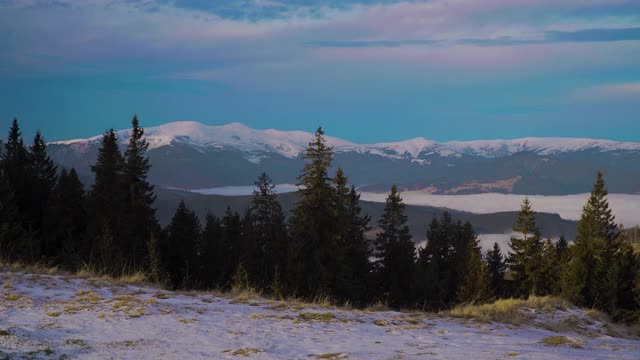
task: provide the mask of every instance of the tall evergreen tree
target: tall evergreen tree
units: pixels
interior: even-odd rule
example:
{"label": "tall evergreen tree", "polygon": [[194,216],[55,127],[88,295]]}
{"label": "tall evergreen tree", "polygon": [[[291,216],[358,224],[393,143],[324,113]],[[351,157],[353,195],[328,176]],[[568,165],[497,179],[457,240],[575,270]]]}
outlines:
{"label": "tall evergreen tree", "polygon": [[488,250],[485,258],[487,263],[489,280],[489,286],[490,294],[495,298],[500,298],[504,296],[505,287],[504,286],[506,266],[506,262],[501,252],[500,247],[496,241],[491,250]]}
{"label": "tall evergreen tree", "polygon": [[154,188],[147,180],[149,170],[151,166],[146,155],[149,145],[144,135],[144,130],[139,124],[138,118],[134,115],[132,122],[132,128],[127,149],[125,153],[123,174],[126,193],[126,230],[123,235],[128,239],[123,245],[129,261],[137,268],[146,254],[145,244],[151,233],[157,233],[159,228],[155,215],[155,208],[153,207],[156,197],[154,193]]}
{"label": "tall evergreen tree", "polygon": [[80,265],[81,257],[80,255],[86,230],[89,215],[86,210],[85,197],[85,190],[75,169],[68,172],[63,168],[52,194],[46,210],[43,227],[46,247],[44,251],[48,256],[55,257],[58,262],[65,267],[75,269]]}
{"label": "tall evergreen tree", "polygon": [[369,229],[370,216],[361,214],[362,210],[359,202],[360,196],[354,187],[349,188],[347,179],[343,171],[339,168],[334,179],[335,195],[336,220],[335,227],[339,253],[336,253],[336,258],[339,262],[335,290],[335,295],[338,299],[347,300],[355,304],[363,304],[367,296],[367,290],[371,280],[371,265],[369,261],[371,254],[371,248],[365,234]]}
{"label": "tall evergreen tree", "polygon": [[0,259],[12,260],[16,259],[17,253],[16,249],[19,245],[18,242],[22,235],[22,228],[18,218],[18,210],[15,201],[14,193],[11,188],[9,182],[4,175],[4,171],[0,166]]}
{"label": "tall evergreen tree", "polygon": [[339,262],[336,258],[338,251],[337,240],[334,228],[336,217],[334,205],[334,191],[327,171],[331,165],[333,154],[332,148],[327,146],[322,128],[318,128],[313,139],[308,145],[304,158],[306,163],[298,182],[299,189],[297,193],[299,199],[294,208],[290,223],[292,242],[292,255],[287,271],[293,280],[291,285],[297,293],[302,296],[332,295]]}
{"label": "tall evergreen tree", "polygon": [[613,269],[616,253],[619,248],[618,233],[611,210],[608,204],[607,193],[602,173],[599,172],[589,199],[585,205],[580,219],[578,223],[578,230],[572,250],[572,254],[567,275],[567,290],[569,298],[575,303],[582,306],[595,307],[604,310],[610,311],[614,301],[613,297],[617,292],[615,275],[613,279],[609,271]]}
{"label": "tall evergreen tree", "polygon": [[381,293],[385,295],[387,302],[393,306],[406,306],[413,303],[414,295],[412,287],[414,279],[415,249],[407,223],[407,217],[404,213],[405,206],[394,184],[385,202],[384,211],[378,223],[380,230],[375,239],[375,250],[374,255],[377,259],[374,265]]}
{"label": "tall evergreen tree", "polygon": [[[256,243],[257,253],[257,269],[255,276],[257,284],[259,288],[266,289],[273,284],[276,273],[281,274],[286,273],[288,237],[284,213],[280,204],[277,199],[277,195],[274,189],[275,187],[267,174],[263,173],[257,179],[250,210],[251,216],[250,228]],[[283,279],[276,279],[279,282]]]}
{"label": "tall evergreen tree", "polygon": [[202,235],[200,259],[201,267],[202,272],[199,281],[205,288],[211,288],[224,287],[229,283],[233,266],[230,255],[232,254],[231,244],[224,241],[222,222],[213,213],[209,212],[206,216],[205,227]]}
{"label": "tall evergreen tree", "polygon": [[570,257],[569,244],[567,240],[565,235],[561,235],[556,243],[556,255],[559,263],[563,264],[567,263]]}
{"label": "tall evergreen tree", "polygon": [[[244,250],[241,244],[241,238],[243,234],[243,226],[241,216],[229,207],[228,206],[221,221],[223,228],[222,239],[224,246],[230,248],[231,252],[225,255],[229,257],[228,268],[224,268],[226,283],[220,284],[225,287],[231,284],[232,278],[244,256],[243,252]],[[243,265],[243,270],[246,270]]]}
{"label": "tall evergreen tree", "polygon": [[456,233],[457,229],[449,213],[444,211],[440,219],[434,218],[428,228],[427,233],[427,245],[420,251],[418,260],[425,275],[423,281],[426,292],[425,300],[432,308],[438,308],[452,302],[455,291],[455,275],[454,264]]}
{"label": "tall evergreen tree", "polygon": [[560,267],[557,248],[552,242],[551,238],[547,238],[543,244],[541,267],[539,270],[540,276],[538,295],[548,295],[553,294],[557,295],[561,292],[560,276]]}
{"label": "tall evergreen tree", "polygon": [[27,240],[27,234],[33,234],[33,225],[30,220],[31,218],[28,213],[29,205],[29,158],[27,149],[24,143],[17,119],[14,118],[2,156],[2,164],[4,175],[13,198],[12,203],[15,204],[15,220],[18,222],[14,228],[20,228],[22,236],[15,238],[12,245],[13,259],[31,259],[32,254],[30,245]]}
{"label": "tall evergreen tree", "polygon": [[168,275],[174,287],[191,287],[194,282],[194,278],[197,274],[197,248],[201,233],[201,225],[197,216],[193,210],[189,209],[183,201],[181,201],[168,227],[168,232],[167,244],[164,248],[164,253],[163,257]]}
{"label": "tall evergreen tree", "polygon": [[535,220],[535,213],[528,198],[525,198],[522,205],[513,228],[514,232],[518,233],[519,237],[515,236],[511,238],[509,246],[511,250],[508,255],[507,260],[511,273],[514,295],[519,296],[525,296],[538,294],[538,290],[540,279],[540,267],[542,259],[542,247],[541,236]]}
{"label": "tall evergreen tree", "polygon": [[[89,211],[92,217],[87,236],[91,239],[101,234],[101,242],[112,239],[116,242],[108,247],[103,246],[98,247],[95,242],[88,247],[89,254],[99,251],[99,247],[113,249],[112,254],[121,261],[125,256],[122,251],[127,248],[124,244],[126,237],[122,236],[123,232],[126,198],[124,190],[123,168],[124,160],[118,146],[118,140],[115,132],[112,128],[104,134],[98,154],[96,164],[90,167],[96,177],[89,194]],[[123,264],[115,264],[113,259],[109,263],[119,270]],[[104,257],[99,254],[94,254],[100,258]],[[104,236],[107,231],[110,236]]]}
{"label": "tall evergreen tree", "polygon": [[48,205],[49,199],[57,180],[56,171],[56,167],[46,151],[46,142],[38,130],[30,147],[29,158],[29,185],[30,191],[28,195],[28,215],[35,232],[40,239],[40,244],[39,246],[41,254],[46,257],[55,255],[46,250],[52,248],[46,244],[47,237],[42,233],[45,211]]}

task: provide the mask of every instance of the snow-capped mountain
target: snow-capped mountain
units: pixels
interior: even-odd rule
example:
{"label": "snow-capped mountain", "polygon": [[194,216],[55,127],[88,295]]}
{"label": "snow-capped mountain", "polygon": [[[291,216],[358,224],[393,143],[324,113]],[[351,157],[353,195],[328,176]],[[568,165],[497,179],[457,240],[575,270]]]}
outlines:
{"label": "snow-capped mountain", "polygon": [[[396,183],[409,188],[425,189],[436,193],[483,192],[491,191],[508,192],[568,193],[586,190],[596,171],[619,167],[621,171],[611,172],[610,186],[625,192],[640,192],[640,182],[631,183],[618,175],[640,172],[640,143],[576,138],[528,138],[509,140],[490,140],[438,142],[420,137],[400,142],[368,144],[360,144],[327,135],[327,141],[336,153],[336,165],[341,166],[356,184],[374,189]],[[150,146],[149,153],[153,163],[152,178],[158,185],[185,188],[251,184],[257,172],[268,171],[277,182],[293,182],[302,164],[301,157],[313,134],[301,131],[256,130],[239,123],[233,123],[221,126],[209,126],[197,122],[181,121],[145,129]],[[63,165],[77,167],[80,172],[89,175],[88,167],[94,160],[101,136],[89,138],[54,142],[50,146],[51,155]],[[131,130],[122,130],[117,133],[121,143],[126,144]]]}
{"label": "snow-capped mountain", "polygon": [[[348,152],[367,153],[394,158],[402,157],[419,158],[433,155],[458,157],[466,155],[480,156],[490,158],[508,156],[520,152],[532,152],[544,155],[548,155],[566,152],[575,152],[591,150],[603,152],[614,151],[640,151],[640,143],[605,140],[570,138],[526,138],[510,140],[490,140],[438,142],[420,137],[404,141],[372,144],[359,144],[327,135],[327,142],[337,152]],[[250,154],[265,153],[275,153],[288,158],[299,157],[313,137],[312,133],[300,131],[256,130],[239,123],[232,123],[220,126],[212,126],[190,121],[180,121],[146,129],[146,135],[152,149],[179,143],[185,144],[196,148],[208,148],[233,149],[247,154],[249,159],[253,159]],[[89,144],[100,142],[101,135],[90,138],[55,142],[53,144],[78,146],[79,150]],[[118,136],[124,145],[130,135],[130,129],[118,131]]]}

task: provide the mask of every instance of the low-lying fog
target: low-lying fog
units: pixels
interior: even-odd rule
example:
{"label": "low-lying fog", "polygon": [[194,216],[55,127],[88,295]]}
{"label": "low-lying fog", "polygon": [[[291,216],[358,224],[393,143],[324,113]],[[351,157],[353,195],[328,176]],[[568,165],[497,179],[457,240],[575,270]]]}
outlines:
{"label": "low-lying fog", "polygon": [[[401,193],[404,203],[412,205],[425,205],[479,213],[491,213],[509,211],[517,211],[526,195],[490,193],[466,195],[435,195],[420,191],[406,191]],[[563,219],[578,220],[589,193],[553,196],[541,195],[532,195],[528,196],[535,210],[539,212],[558,213]],[[640,225],[640,194],[609,194],[608,198],[617,222],[622,224],[626,227]],[[230,186],[214,188],[193,190],[191,191],[204,194],[212,194],[232,196],[237,195],[250,195],[254,191],[254,186]],[[481,234],[480,236],[483,247],[488,249],[495,241],[505,246],[511,234]],[[384,202],[387,194],[382,193],[362,192],[361,200],[377,202]],[[291,184],[277,184],[276,191],[282,193],[295,191],[297,187]]]}

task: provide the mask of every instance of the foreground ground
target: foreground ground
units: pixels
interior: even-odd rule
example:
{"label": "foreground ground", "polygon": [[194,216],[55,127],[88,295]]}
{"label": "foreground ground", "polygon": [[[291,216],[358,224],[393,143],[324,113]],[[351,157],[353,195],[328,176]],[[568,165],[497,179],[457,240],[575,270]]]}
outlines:
{"label": "foreground ground", "polygon": [[0,359],[72,359],[76,358],[119,359],[235,359],[239,358],[266,359],[473,359],[640,359],[640,341],[625,330],[578,309],[566,308],[522,309],[523,323],[518,326],[432,314],[383,311],[360,311],[329,308],[293,302],[278,302],[239,295],[234,298],[221,297],[200,293],[177,293],[101,280],[5,271],[0,276]]}

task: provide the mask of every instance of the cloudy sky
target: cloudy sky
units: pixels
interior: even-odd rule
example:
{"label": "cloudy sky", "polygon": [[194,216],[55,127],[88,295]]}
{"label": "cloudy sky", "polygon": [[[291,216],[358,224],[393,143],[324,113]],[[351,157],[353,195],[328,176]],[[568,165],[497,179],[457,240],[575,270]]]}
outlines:
{"label": "cloudy sky", "polygon": [[533,136],[590,137],[640,141],[640,0],[437,0],[427,1],[349,0],[0,0],[0,125],[6,129],[11,118],[18,116],[26,136],[40,127],[49,140],[92,136],[110,127],[125,128],[133,113],[137,113],[146,127],[176,120],[194,120],[210,124],[241,122],[251,127],[312,130],[322,124],[329,134],[362,142],[391,141],[421,136],[435,140],[506,138]]}

